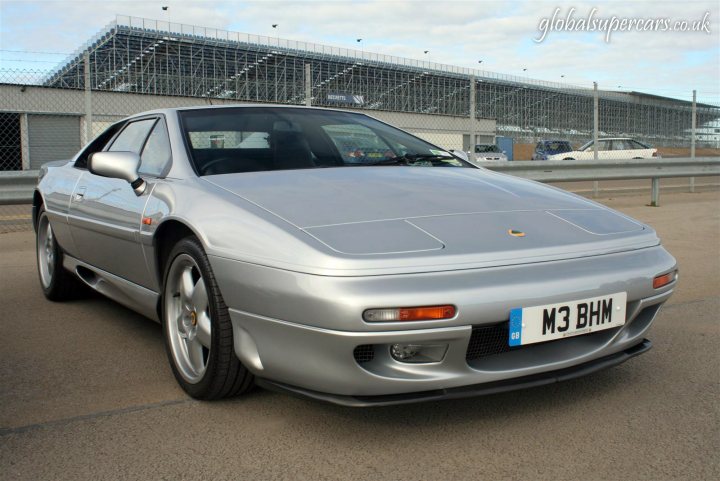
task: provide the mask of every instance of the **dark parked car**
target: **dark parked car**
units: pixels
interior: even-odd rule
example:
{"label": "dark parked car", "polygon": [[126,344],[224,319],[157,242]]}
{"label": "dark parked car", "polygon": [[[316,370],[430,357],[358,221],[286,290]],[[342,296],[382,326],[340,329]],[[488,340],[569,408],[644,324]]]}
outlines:
{"label": "dark parked car", "polygon": [[534,154],[533,152],[532,160],[548,160],[548,156],[553,155],[560,154],[572,151],[572,148],[569,141],[557,140],[541,140],[536,146]]}

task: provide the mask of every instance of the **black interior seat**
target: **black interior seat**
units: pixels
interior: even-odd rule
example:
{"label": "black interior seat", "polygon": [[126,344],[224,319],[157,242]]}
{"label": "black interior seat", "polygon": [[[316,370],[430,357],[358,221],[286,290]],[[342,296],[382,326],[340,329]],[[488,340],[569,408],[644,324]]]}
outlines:
{"label": "black interior seat", "polygon": [[271,137],[270,136],[274,158],[274,169],[279,170],[312,168],[316,167],[308,142],[299,125],[284,120],[274,122]]}

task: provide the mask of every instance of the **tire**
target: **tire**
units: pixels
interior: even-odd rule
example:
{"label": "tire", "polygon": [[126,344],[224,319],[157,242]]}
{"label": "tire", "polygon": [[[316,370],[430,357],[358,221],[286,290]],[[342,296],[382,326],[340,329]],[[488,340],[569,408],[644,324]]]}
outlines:
{"label": "tire", "polygon": [[194,237],[186,237],[178,242],[170,252],[163,277],[162,320],[166,350],[173,373],[181,387],[194,399],[211,400],[234,396],[248,391],[253,385],[253,376],[238,359],[234,352],[233,331],[228,309],[222,297],[206,254],[198,239]]}
{"label": "tire", "polygon": [[41,207],[38,216],[36,235],[36,255],[40,285],[46,298],[57,302],[80,298],[88,291],[80,280],[63,267],[63,252],[56,239],[44,207]]}

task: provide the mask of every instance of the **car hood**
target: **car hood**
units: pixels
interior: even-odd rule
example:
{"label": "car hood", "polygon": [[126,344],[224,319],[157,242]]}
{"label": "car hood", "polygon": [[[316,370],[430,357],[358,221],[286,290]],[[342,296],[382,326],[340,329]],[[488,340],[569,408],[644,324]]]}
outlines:
{"label": "car hood", "polygon": [[425,267],[447,265],[493,265],[601,254],[655,245],[659,242],[653,230],[644,225],[593,202],[555,188],[482,169],[392,167],[355,167],[234,174],[207,176],[203,179],[271,213],[318,242],[336,257],[364,260],[363,268],[383,265]]}

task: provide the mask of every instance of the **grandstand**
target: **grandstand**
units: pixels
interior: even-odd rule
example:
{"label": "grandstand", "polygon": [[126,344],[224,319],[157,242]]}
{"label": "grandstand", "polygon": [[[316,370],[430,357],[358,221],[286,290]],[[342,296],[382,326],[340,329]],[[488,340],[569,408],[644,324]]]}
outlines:
{"label": "grandstand", "polygon": [[[544,82],[354,50],[132,17],[119,17],[78,50],[43,80],[43,86],[74,89],[85,88],[85,58],[89,58],[89,77],[92,90],[154,95],[228,99],[244,102],[266,102],[303,105],[306,101],[305,64],[311,65],[312,105],[459,117],[471,116],[471,88],[475,90],[475,117],[497,121],[497,135],[512,137],[518,142],[531,143],[543,138],[561,138],[581,142],[591,137],[593,125],[593,93],[591,89],[564,84]],[[630,136],[658,145],[686,146],[690,143],[691,102],[634,92],[614,92],[600,91],[600,135]],[[720,118],[719,106],[697,104],[698,127]]]}

